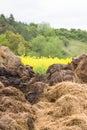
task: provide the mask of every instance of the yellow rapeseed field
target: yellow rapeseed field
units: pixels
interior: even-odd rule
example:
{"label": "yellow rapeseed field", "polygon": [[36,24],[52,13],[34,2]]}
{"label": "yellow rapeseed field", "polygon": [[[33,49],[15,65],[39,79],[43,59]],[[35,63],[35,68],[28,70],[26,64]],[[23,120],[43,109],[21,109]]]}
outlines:
{"label": "yellow rapeseed field", "polygon": [[55,57],[55,58],[48,57],[50,58],[43,57],[39,58],[27,56],[25,57],[21,56],[21,58],[22,62],[26,65],[28,65],[32,66],[34,71],[39,73],[44,74],[50,65],[55,64],[67,64],[71,62],[72,60],[72,58],[63,59],[59,59]]}

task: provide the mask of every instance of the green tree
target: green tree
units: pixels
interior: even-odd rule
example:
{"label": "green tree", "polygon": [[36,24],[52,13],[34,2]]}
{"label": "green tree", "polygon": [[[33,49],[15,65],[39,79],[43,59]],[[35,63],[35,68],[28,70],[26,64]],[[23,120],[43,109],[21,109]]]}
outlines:
{"label": "green tree", "polygon": [[[20,34],[16,33],[16,34],[10,31],[7,31],[6,33],[6,37],[8,40],[10,44],[10,49],[14,51],[14,53],[18,54],[19,55],[25,55],[26,53],[26,47],[30,46],[28,44],[30,43],[24,40],[24,39]],[[28,48],[27,47],[27,49],[28,49]]]}
{"label": "green tree", "polygon": [[13,24],[15,20],[13,14],[10,14],[9,18],[8,19],[9,23],[12,24]]}
{"label": "green tree", "polygon": [[44,56],[49,57],[49,56],[53,57],[57,57],[61,58],[62,56],[62,41],[57,37],[49,37],[49,38],[45,47],[44,48]]}
{"label": "green tree", "polygon": [[26,50],[24,44],[20,42],[20,44],[18,44],[18,50],[17,48],[18,54],[19,55],[21,56],[21,55],[25,56],[25,52]]}
{"label": "green tree", "polygon": [[29,34],[28,37],[29,42],[30,41],[34,38],[37,37],[38,33],[39,35],[38,31],[37,24],[31,23],[27,26],[28,34]]}
{"label": "green tree", "polygon": [[40,35],[39,35],[31,41],[31,50],[33,55],[34,51],[36,55],[39,56],[43,56],[43,49],[45,45],[46,41],[44,36]]}
{"label": "green tree", "polygon": [[0,37],[0,45],[9,46],[10,43],[9,42],[7,38],[6,39],[6,34],[4,33],[5,34],[1,34]]}
{"label": "green tree", "polygon": [[2,13],[0,16],[0,34],[4,33],[6,31],[7,25],[7,21],[4,15]]}
{"label": "green tree", "polygon": [[51,28],[49,23],[42,22],[41,24],[38,24],[38,30],[40,34],[45,36],[46,31]]}

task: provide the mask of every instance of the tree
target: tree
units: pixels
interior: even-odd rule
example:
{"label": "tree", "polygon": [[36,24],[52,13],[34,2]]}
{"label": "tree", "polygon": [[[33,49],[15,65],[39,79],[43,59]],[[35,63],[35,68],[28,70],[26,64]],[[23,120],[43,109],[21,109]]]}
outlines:
{"label": "tree", "polygon": [[10,14],[9,18],[8,18],[10,23],[15,21],[13,14]]}
{"label": "tree", "polygon": [[61,47],[62,42],[61,39],[60,41],[58,37],[53,38],[55,37],[49,37],[48,41],[47,42],[46,47],[45,45],[43,52],[44,50],[44,56],[49,57],[49,56],[53,57],[57,57],[61,58],[62,56],[62,52],[61,54],[62,50],[62,45]]}
{"label": "tree", "polygon": [[37,37],[38,33],[37,24],[31,23],[29,23],[31,24],[27,26],[28,33],[29,35],[28,36],[28,40],[30,40],[30,42],[33,38]]}
{"label": "tree", "polygon": [[[10,49],[14,51],[15,54],[21,55],[25,55],[26,54],[26,45],[28,47],[29,46],[28,44],[30,43],[24,40],[24,39],[20,34],[16,33],[16,34],[10,31],[7,31],[6,33],[6,37],[8,40],[10,44]],[[27,50],[29,49],[27,47]]]}
{"label": "tree", "polygon": [[24,57],[26,49],[25,48],[24,44],[20,42],[20,44],[18,44],[18,50],[17,48],[18,54],[19,55],[21,56],[22,54]]}
{"label": "tree", "polygon": [[6,30],[7,25],[7,21],[4,15],[2,13],[0,16],[0,34],[4,33]]}
{"label": "tree", "polygon": [[10,43],[9,42],[7,38],[6,39],[6,34],[4,33],[5,34],[1,34],[0,37],[0,45],[9,46]]}
{"label": "tree", "polygon": [[41,35],[45,35],[46,31],[51,28],[49,23],[42,22],[41,24],[38,24],[38,30]]}
{"label": "tree", "polygon": [[[45,45],[46,41],[44,36],[40,35],[39,35],[31,41],[31,51],[36,53],[38,57],[39,56],[43,56],[43,49]],[[33,54],[33,53],[32,52],[32,54]]]}

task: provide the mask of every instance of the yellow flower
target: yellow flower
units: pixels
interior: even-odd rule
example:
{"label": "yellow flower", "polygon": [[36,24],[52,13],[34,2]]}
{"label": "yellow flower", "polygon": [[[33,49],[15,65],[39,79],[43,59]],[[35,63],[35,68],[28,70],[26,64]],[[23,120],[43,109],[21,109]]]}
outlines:
{"label": "yellow flower", "polygon": [[46,71],[50,65],[55,64],[67,64],[71,62],[72,60],[72,58],[62,59],[56,58],[58,57],[52,58],[51,57],[49,58],[44,57],[38,58],[40,57],[36,58],[35,56],[33,57],[28,56],[24,57],[22,56],[20,57],[22,61],[24,64],[24,65],[28,65],[32,66],[34,71],[37,72],[42,73],[42,74],[46,73]]}

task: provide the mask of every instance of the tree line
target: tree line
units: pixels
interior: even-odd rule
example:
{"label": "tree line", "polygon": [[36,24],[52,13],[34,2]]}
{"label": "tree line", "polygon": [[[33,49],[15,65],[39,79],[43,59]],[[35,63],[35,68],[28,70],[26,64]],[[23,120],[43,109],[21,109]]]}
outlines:
{"label": "tree line", "polygon": [[55,57],[60,57],[58,58],[66,57],[68,56],[68,52],[66,50],[67,46],[68,47],[70,40],[75,39],[73,40],[78,40],[82,42],[87,42],[87,33],[85,30],[75,29],[71,29],[69,30],[64,28],[56,29],[52,28],[49,23],[41,22],[43,23],[37,24],[33,23],[27,24],[19,21],[19,22],[15,20],[14,16],[11,13],[9,17],[5,17],[4,14],[1,14],[0,17],[0,45],[4,45],[9,47],[15,54],[19,55],[23,55],[28,56],[26,55],[41,57],[39,56],[43,56],[50,57],[48,56]]}

